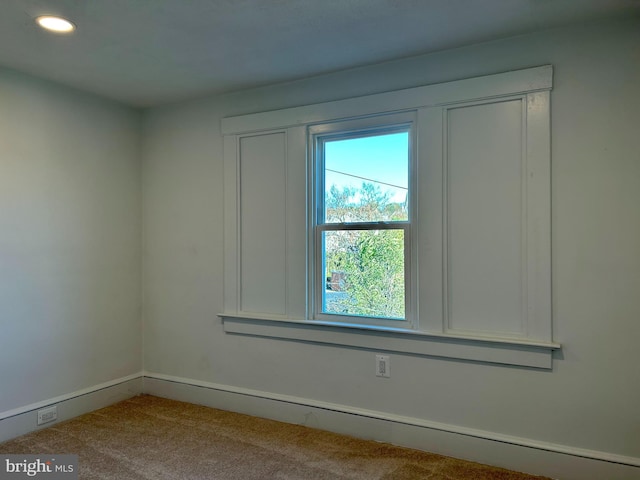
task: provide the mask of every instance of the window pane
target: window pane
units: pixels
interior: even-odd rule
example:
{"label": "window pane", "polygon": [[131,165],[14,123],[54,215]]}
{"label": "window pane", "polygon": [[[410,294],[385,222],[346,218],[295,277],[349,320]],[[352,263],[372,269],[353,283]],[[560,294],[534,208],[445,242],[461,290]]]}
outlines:
{"label": "window pane", "polygon": [[325,223],[388,221],[408,221],[408,201],[409,131],[400,132],[324,141],[324,207]]}
{"label": "window pane", "polygon": [[322,296],[322,313],[372,317],[392,319],[405,319],[404,231],[400,229],[383,229],[381,230],[346,230],[322,232],[323,264],[322,269],[326,281]]}

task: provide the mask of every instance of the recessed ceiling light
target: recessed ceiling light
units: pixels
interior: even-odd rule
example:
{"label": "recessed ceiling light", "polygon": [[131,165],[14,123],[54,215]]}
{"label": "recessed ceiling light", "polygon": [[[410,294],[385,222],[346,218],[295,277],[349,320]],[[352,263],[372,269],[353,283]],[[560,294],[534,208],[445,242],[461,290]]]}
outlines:
{"label": "recessed ceiling light", "polygon": [[53,32],[60,33],[70,33],[74,31],[76,27],[72,22],[61,17],[55,16],[41,16],[36,18],[36,22],[43,28]]}

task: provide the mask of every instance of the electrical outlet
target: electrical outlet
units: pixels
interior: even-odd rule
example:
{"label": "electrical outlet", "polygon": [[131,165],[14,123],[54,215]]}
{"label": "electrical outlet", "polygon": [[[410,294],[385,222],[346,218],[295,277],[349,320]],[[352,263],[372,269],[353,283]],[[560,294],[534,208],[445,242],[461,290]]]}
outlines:
{"label": "electrical outlet", "polygon": [[57,406],[53,406],[37,411],[37,425],[40,425],[54,421],[57,419]]}
{"label": "electrical outlet", "polygon": [[376,354],[376,376],[388,378],[390,377],[390,357],[387,355],[380,355]]}

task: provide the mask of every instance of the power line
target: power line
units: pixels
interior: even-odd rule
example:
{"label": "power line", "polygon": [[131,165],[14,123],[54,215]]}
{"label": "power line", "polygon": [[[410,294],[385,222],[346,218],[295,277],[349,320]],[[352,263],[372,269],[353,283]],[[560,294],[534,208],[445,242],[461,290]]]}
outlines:
{"label": "power line", "polygon": [[408,190],[408,187],[405,187],[373,179],[356,175],[350,174],[343,172],[327,168],[324,170],[339,174],[368,181],[385,185],[392,187],[401,189]]}

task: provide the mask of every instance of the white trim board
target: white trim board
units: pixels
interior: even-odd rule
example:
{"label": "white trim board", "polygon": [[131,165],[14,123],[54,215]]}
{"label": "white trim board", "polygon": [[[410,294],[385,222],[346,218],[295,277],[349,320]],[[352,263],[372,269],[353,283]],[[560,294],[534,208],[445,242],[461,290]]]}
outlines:
{"label": "white trim board", "polygon": [[[141,394],[143,383],[142,377],[143,373],[138,373],[116,379],[63,395],[0,413],[0,443],[28,433],[55,425],[55,424]],[[56,421],[39,426],[37,424],[37,410],[55,404],[58,408],[58,417]]]}
{"label": "white trim board", "polygon": [[[554,68],[544,66],[343,100],[222,119],[224,146],[224,307],[221,316],[226,333],[322,343],[546,369],[553,369],[554,352],[562,347],[552,341],[550,166],[550,92]],[[317,206],[307,190],[316,182],[313,146],[316,133],[405,123],[415,121],[414,133],[417,156],[412,175],[416,194],[412,197],[416,226],[411,236],[406,283],[407,321],[382,323],[378,320],[322,315],[317,310],[320,292],[318,244],[313,218]],[[275,207],[279,214],[264,225],[265,204]],[[411,112],[410,118],[389,117],[390,113]],[[270,238],[266,244],[256,238]]]}
{"label": "white trim board", "polygon": [[223,319],[224,331],[229,334],[249,335],[282,339],[341,345],[386,351],[408,353],[427,356],[441,357],[545,369],[552,369],[553,351],[561,348],[560,344],[519,340],[475,337],[449,334],[448,335],[406,330],[383,329],[364,325],[347,325],[330,322],[258,318],[234,314],[218,314]]}
{"label": "white trim board", "polygon": [[566,480],[624,480],[640,476],[640,458],[631,457],[555,444],[420,419],[297,397],[161,374],[146,372],[144,376],[143,392],[149,394],[222,409],[335,432],[422,450],[544,476]]}
{"label": "white trim board", "polygon": [[262,131],[327,121],[329,119],[347,118],[356,116],[414,109],[422,107],[461,102],[467,102],[474,98],[483,99],[499,96],[514,95],[541,90],[549,90],[552,86],[553,68],[550,64],[542,66],[496,74],[369,95],[341,100],[271,111],[223,118],[221,122],[221,131],[222,135]]}
{"label": "white trim board", "polygon": [[[107,406],[143,393],[311,427],[469,460],[529,473],[567,480],[626,480],[640,477],[640,458],[617,455],[611,453],[577,448],[448,424],[304,398],[149,372],[135,374],[47,400],[0,413],[0,442],[46,427]],[[59,406],[58,421],[37,427],[37,410],[55,404]]]}

